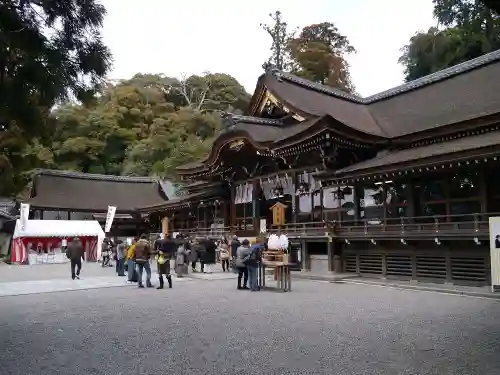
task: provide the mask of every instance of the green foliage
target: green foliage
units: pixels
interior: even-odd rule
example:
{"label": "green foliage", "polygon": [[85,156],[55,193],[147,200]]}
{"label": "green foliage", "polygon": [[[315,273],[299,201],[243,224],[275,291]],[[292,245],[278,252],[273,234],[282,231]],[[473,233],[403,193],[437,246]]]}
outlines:
{"label": "green foliage", "polygon": [[407,82],[469,60],[500,48],[500,16],[479,2],[470,0],[433,0],[434,6],[434,15],[444,28],[431,28],[426,33],[420,32],[410,39],[409,44],[403,47],[399,61],[405,68],[405,78]]}
{"label": "green foliage", "polygon": [[206,74],[202,76],[191,76],[184,80],[179,80],[161,75],[137,75],[129,80],[124,80],[114,84],[109,83],[91,106],[68,104],[61,106],[52,114],[53,126],[53,134],[49,143],[30,149],[29,155],[37,158],[39,164],[43,164],[48,167],[95,173],[132,175],[141,176],[151,175],[171,178],[175,178],[175,168],[182,164],[202,158],[208,154],[214,139],[221,130],[220,112],[229,107],[243,109],[247,107],[250,97],[236,80],[227,74]]}
{"label": "green foliage", "polygon": [[269,16],[273,21],[271,25],[261,24],[261,27],[271,36],[272,40],[270,51],[271,51],[271,55],[267,63],[271,64],[277,68],[284,71],[289,70],[292,62],[290,56],[289,43],[294,37],[297,30],[289,31],[289,24],[283,20],[282,14],[279,10],[274,13],[270,13]]}
{"label": "green foliage", "polygon": [[105,15],[105,9],[94,0],[41,1],[37,0],[4,0],[0,4],[0,155],[3,172],[0,177],[0,195],[12,195],[23,189],[27,178],[22,172],[40,164],[49,165],[53,162],[50,150],[44,148],[51,136],[53,125],[48,115],[53,105],[70,97],[85,101],[89,100],[100,88],[102,81],[110,66],[111,56],[107,48],[102,44],[99,32]]}

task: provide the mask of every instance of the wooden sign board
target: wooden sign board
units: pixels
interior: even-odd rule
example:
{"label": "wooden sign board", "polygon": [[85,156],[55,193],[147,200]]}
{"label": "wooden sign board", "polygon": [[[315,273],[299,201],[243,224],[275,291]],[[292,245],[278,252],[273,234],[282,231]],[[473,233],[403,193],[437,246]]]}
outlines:
{"label": "wooden sign board", "polygon": [[273,225],[276,226],[281,226],[285,225],[286,211],[285,211],[287,207],[286,205],[280,202],[275,203],[270,209],[272,211],[273,219]]}

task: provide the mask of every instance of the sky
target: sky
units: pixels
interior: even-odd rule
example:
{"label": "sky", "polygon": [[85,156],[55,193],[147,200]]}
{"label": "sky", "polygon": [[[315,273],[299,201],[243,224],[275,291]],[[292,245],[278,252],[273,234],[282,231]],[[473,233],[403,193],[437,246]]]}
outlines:
{"label": "sky", "polygon": [[362,96],[368,96],[396,86],[403,83],[403,69],[398,63],[401,49],[417,31],[425,30],[437,24],[432,15],[432,0],[266,0],[239,1],[217,0],[208,1],[196,0],[173,1],[161,0],[101,0],[108,13],[104,22],[103,39],[114,55],[114,67],[109,77],[113,79],[127,79],[138,73],[163,73],[168,76],[180,77],[184,74],[200,74],[206,71],[230,74],[240,82],[249,93],[253,93],[259,75],[263,73],[262,64],[269,58],[271,41],[270,36],[261,28],[260,23],[271,23],[270,13],[280,10],[291,27],[301,27],[320,22],[332,22],[357,50],[356,54],[349,57],[350,71],[357,92]]}

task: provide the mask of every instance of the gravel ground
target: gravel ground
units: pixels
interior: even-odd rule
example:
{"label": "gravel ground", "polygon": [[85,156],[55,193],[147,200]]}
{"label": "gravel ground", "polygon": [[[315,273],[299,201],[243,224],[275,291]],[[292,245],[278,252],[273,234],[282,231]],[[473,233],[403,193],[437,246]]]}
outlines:
{"label": "gravel ground", "polygon": [[495,375],[500,374],[500,303],[492,300],[355,285],[338,285],[309,281],[296,281],[293,293],[235,291],[234,280],[212,281],[197,280],[170,290],[115,288],[0,298],[0,374],[21,375],[86,374],[120,375],[157,374],[253,374],[299,374],[358,375],[384,374]]}

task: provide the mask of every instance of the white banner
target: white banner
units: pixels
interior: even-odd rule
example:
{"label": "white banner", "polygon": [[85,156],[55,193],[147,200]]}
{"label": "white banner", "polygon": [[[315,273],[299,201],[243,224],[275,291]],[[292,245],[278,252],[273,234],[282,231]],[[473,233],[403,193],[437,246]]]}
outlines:
{"label": "white banner", "polygon": [[490,253],[490,264],[491,272],[492,292],[500,291],[500,217],[489,217]]}
{"label": "white banner", "polygon": [[105,232],[107,233],[110,231],[115,214],[116,210],[116,206],[108,206],[108,209],[106,217],[105,228]]}
{"label": "white banner", "polygon": [[26,228],[27,222],[29,218],[29,216],[30,204],[21,203],[20,208],[20,220],[21,226],[23,230]]}

